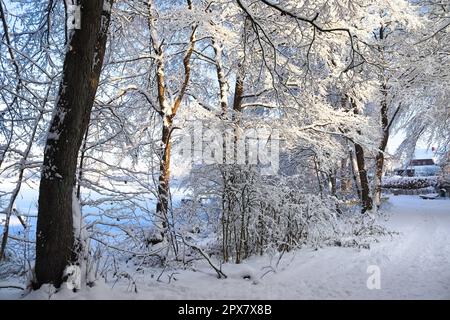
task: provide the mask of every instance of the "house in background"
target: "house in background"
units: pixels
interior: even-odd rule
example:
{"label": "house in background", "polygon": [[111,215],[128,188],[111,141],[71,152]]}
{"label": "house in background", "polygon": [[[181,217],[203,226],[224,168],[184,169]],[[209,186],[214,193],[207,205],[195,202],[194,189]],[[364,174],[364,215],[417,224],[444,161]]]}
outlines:
{"label": "house in background", "polygon": [[430,150],[426,150],[420,149],[416,150],[414,156],[416,156],[412,159],[405,165],[401,167],[393,170],[395,175],[414,177],[412,176],[437,176],[439,173],[441,168],[436,162],[436,158],[437,154],[434,148]]}

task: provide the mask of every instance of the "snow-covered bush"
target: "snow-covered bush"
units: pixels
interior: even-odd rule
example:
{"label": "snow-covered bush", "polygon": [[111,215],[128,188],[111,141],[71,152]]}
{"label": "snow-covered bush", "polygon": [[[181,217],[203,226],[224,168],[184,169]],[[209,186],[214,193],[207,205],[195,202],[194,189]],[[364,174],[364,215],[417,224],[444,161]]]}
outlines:
{"label": "snow-covered bush", "polygon": [[412,177],[394,176],[391,177],[385,177],[382,182],[382,187],[386,188],[407,189],[418,189],[422,188],[433,187],[437,185],[437,176],[423,177]]}
{"label": "snow-covered bush", "polygon": [[[257,254],[263,254],[268,251],[287,251],[305,244],[317,245],[336,237],[338,216],[337,204],[338,200],[334,197],[306,192],[300,185],[296,187],[302,180],[295,177],[285,177],[281,176],[269,177],[260,175],[256,167],[232,165],[228,166],[202,168],[193,173],[196,178],[190,180],[196,183],[190,188],[195,191],[191,194],[190,226],[195,218],[198,224],[204,219],[203,227],[216,234],[216,244],[208,249],[215,249],[216,253],[221,255],[224,261],[234,261],[238,263],[249,256]],[[215,197],[216,201],[205,204],[200,200],[206,197]],[[213,173],[218,179],[210,179]]]}

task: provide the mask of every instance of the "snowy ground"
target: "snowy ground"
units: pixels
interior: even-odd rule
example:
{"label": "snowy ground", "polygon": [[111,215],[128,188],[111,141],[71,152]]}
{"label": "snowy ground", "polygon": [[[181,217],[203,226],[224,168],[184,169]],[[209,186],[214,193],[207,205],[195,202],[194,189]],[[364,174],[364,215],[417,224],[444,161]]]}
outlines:
{"label": "snowy ground", "polygon": [[[370,250],[353,248],[331,247],[317,250],[303,249],[291,254],[284,256],[274,273],[268,266],[275,268],[276,260],[270,261],[269,257],[256,257],[240,265],[227,265],[222,268],[229,279],[216,279],[214,272],[205,265],[200,265],[196,272],[177,270],[169,284],[168,280],[173,271],[168,271],[160,277],[161,282],[155,281],[159,274],[151,278],[152,271],[148,271],[144,274],[134,274],[133,277],[137,284],[137,294],[128,280],[122,280],[115,284],[111,282],[100,284],[77,293],[65,289],[51,297],[57,299],[450,299],[450,200],[423,200],[416,196],[392,196],[387,208],[392,218],[386,223],[389,228],[401,233],[390,240],[386,239],[372,245]],[[366,283],[369,275],[367,268],[372,265],[378,266],[380,271],[381,288],[369,290]],[[49,299],[48,287],[28,295],[24,299]],[[0,293],[0,299],[14,299],[20,297],[20,291],[2,289]],[[252,278],[244,279],[247,275]]]}

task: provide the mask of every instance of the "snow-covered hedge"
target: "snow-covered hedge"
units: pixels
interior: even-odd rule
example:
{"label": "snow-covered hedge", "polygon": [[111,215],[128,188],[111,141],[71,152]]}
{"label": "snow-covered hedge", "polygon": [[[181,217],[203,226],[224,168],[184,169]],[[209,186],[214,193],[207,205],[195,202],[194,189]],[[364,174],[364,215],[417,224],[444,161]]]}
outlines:
{"label": "snow-covered hedge", "polygon": [[437,176],[419,177],[410,177],[396,176],[392,176],[383,178],[382,185],[383,188],[407,189],[418,189],[430,187],[433,187],[437,185]]}

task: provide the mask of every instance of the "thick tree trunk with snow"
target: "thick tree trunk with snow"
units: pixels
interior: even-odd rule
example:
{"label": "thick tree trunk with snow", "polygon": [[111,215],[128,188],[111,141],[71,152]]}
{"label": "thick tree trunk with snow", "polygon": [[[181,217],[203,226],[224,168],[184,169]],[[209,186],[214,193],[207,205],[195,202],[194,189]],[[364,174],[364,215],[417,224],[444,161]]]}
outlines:
{"label": "thick tree trunk with snow", "polygon": [[75,245],[74,225],[72,207],[72,201],[78,152],[89,121],[91,111],[97,89],[105,51],[112,0],[81,0],[81,28],[73,31],[65,58],[59,96],[47,138],[39,192],[39,204],[36,239],[36,263],[35,267],[36,277],[34,287],[38,288],[45,283],[52,283],[58,287],[63,281],[63,274],[66,267],[77,260],[77,253]]}
{"label": "thick tree trunk with snow", "polygon": [[356,159],[353,154],[354,154],[354,150],[350,150],[349,153],[350,161],[351,163],[352,175],[355,186],[356,191],[359,199],[361,199],[361,183],[359,177],[358,171],[358,167]]}
{"label": "thick tree trunk with snow", "polygon": [[223,69],[222,58],[222,46],[217,40],[213,38],[212,43],[215,55],[216,71],[218,81],[219,89],[220,105],[222,113],[221,115],[222,119],[226,119],[228,112],[228,86],[225,75],[225,70]]}
{"label": "thick tree trunk with snow", "polygon": [[158,200],[156,210],[157,215],[161,221],[162,234],[164,234],[165,230],[168,226],[168,216],[167,218],[169,203],[169,195],[170,163],[171,145],[171,141],[170,137],[172,128],[172,121],[171,117],[165,116],[163,121],[162,140],[162,147],[160,165],[160,170],[158,190]]}
{"label": "thick tree trunk with snow", "polygon": [[[191,31],[185,55],[183,59],[184,73],[182,82],[177,95],[172,104],[166,96],[165,69],[165,58],[163,48],[163,44],[158,37],[156,25],[156,19],[153,14],[153,9],[154,1],[148,0],[147,5],[147,9],[148,15],[147,24],[150,34],[151,44],[156,55],[156,71],[159,108],[158,113],[162,120],[163,124],[161,142],[160,174],[159,175],[157,201],[156,209],[157,227],[161,229],[159,234],[152,234],[150,242],[154,244],[164,241],[169,226],[168,215],[170,191],[169,187],[170,179],[171,134],[173,129],[173,121],[184,97],[189,83],[191,71],[191,57],[195,47],[197,24],[191,25]],[[192,2],[187,0],[188,10],[192,10]],[[172,243],[175,249],[175,243]]]}
{"label": "thick tree trunk with snow", "polygon": [[367,175],[367,172],[365,168],[365,160],[364,151],[361,145],[356,143],[355,146],[355,151],[361,185],[361,191],[362,213],[364,213],[367,211],[372,210],[373,204],[372,198],[370,196],[370,192],[369,183]]}
{"label": "thick tree trunk with snow", "polygon": [[[379,151],[376,156],[376,165],[374,181],[374,201],[377,208],[381,205],[381,191],[382,179],[384,164],[384,152],[386,148],[389,137],[389,129],[388,110],[387,101],[383,99],[381,106],[381,123],[383,132],[381,141],[379,147]],[[383,89],[386,90],[386,86],[383,86]]]}
{"label": "thick tree trunk with snow", "polygon": [[[381,75],[382,86],[381,84],[381,93],[383,97],[381,101],[380,111],[382,134],[382,138],[380,142],[379,150],[376,156],[375,168],[374,185],[374,190],[373,192],[374,202],[377,209],[381,204],[381,189],[382,179],[384,164],[384,152],[386,148],[389,137],[389,129],[388,108],[387,93],[388,95],[387,80]],[[379,41],[383,42],[385,38],[385,27],[381,24],[379,31]],[[384,47],[380,45],[379,50],[381,55],[384,59]]]}
{"label": "thick tree trunk with snow", "polygon": [[[362,213],[366,213],[365,212],[373,209],[373,201],[370,194],[370,189],[369,182],[366,169],[364,151],[363,147],[359,144],[355,142],[355,155],[358,168],[358,173],[360,182],[361,192],[361,197]],[[359,112],[355,102],[353,99],[349,99],[355,114],[359,114]]]}

